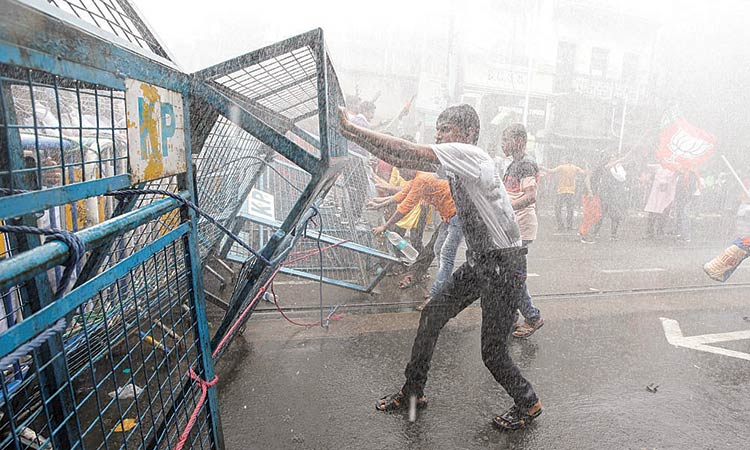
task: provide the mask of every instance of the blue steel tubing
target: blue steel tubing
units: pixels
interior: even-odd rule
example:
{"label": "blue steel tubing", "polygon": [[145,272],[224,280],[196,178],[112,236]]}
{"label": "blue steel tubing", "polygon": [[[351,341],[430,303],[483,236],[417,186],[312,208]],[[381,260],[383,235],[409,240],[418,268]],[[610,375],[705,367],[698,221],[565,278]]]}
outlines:
{"label": "blue steel tubing", "polygon": [[[92,77],[97,78],[110,83],[110,87],[121,88],[122,81],[112,78],[108,78],[108,75],[101,73],[91,72],[90,67],[85,67],[86,62],[81,66],[77,66],[76,64],[69,61],[69,52],[66,48],[56,49],[65,53],[56,59],[63,62],[59,63],[53,58],[49,58],[48,55],[56,55],[51,51],[46,54],[40,54],[37,50],[31,49],[24,55],[15,55],[5,52],[9,49],[14,50],[12,47],[0,42],[0,58],[3,62],[20,65],[27,65],[22,62],[29,61],[28,67],[36,67],[45,70],[49,70],[70,75],[77,74],[76,78],[82,75],[91,81]],[[135,64],[126,63],[125,65],[135,69],[129,73],[131,76],[133,71],[137,72],[140,71],[150,76],[142,76],[137,78],[147,80],[153,80],[158,83],[161,80],[166,80],[174,84],[174,83],[186,85],[185,78],[181,80],[176,77],[171,78],[153,75],[159,72],[158,70],[150,71],[150,68],[143,69],[143,66],[148,66],[139,58],[134,58],[130,57],[131,62],[135,62]],[[39,252],[37,248],[29,251],[39,256],[42,261],[45,254],[51,256],[51,259],[60,259],[59,250],[57,253],[48,251],[51,247],[64,250],[64,247],[54,244],[50,246],[42,246],[48,248]],[[98,232],[103,232],[98,235],[91,234],[88,230],[81,231],[81,234],[93,239],[98,239],[99,242],[107,236],[115,235],[117,233],[109,233],[105,228],[97,227]],[[45,26],[40,26],[39,32],[50,34],[55,34],[57,30],[65,27]],[[4,27],[6,21],[3,21],[3,27],[0,27],[0,41],[6,36],[12,36],[15,34]],[[83,51],[88,59],[92,54],[95,59],[101,59],[101,55],[107,54],[107,52],[87,51]],[[61,42],[67,40],[61,39],[34,39],[34,42]],[[120,58],[116,55],[112,57],[106,57],[113,61],[117,61],[117,66],[128,58]],[[81,39],[82,47],[89,48],[87,44],[91,44],[91,39]],[[82,155],[81,161],[84,168],[85,169],[85,155]],[[116,48],[114,50],[115,53],[128,53]],[[16,437],[16,429],[13,425],[11,433]],[[41,45],[42,50],[46,50],[43,44],[33,46],[39,49]],[[17,10],[22,9],[14,6],[13,14],[17,13]],[[48,63],[54,61],[55,67],[49,66]],[[99,62],[93,62],[92,66],[98,66]],[[79,137],[82,133],[82,127],[79,127]],[[37,144],[35,150],[39,153],[39,147]],[[37,172],[41,171],[41,167],[37,167]],[[26,38],[20,37],[21,42]],[[86,177],[85,170],[84,170],[83,176]],[[76,49],[77,53],[81,49]],[[113,74],[117,70],[112,70]],[[10,187],[15,187],[12,183]],[[98,147],[100,144],[97,139]],[[118,224],[122,225],[121,220]],[[62,68],[62,72],[58,71]],[[101,164],[101,156],[99,161]],[[39,162],[42,159],[38,158]],[[39,181],[42,178],[38,177]],[[82,139],[78,141],[83,142]],[[67,177],[67,170],[65,174]],[[17,21],[19,24],[21,21]],[[108,47],[106,49],[112,49]],[[64,163],[67,165],[67,161]],[[105,321],[105,327],[107,326]],[[115,145],[113,141],[113,146]]]}
{"label": "blue steel tubing", "polygon": [[116,267],[99,275],[95,278],[77,288],[74,295],[67,295],[17,324],[15,327],[18,340],[6,334],[0,334],[0,356],[6,350],[19,343],[30,339],[42,329],[48,326],[60,317],[84,304],[87,300],[96,296],[100,290],[115,282],[134,268],[148,260],[151,255],[162,250],[188,231],[188,225],[182,224],[155,241],[147,245],[140,251],[119,262]]}
{"label": "blue steel tubing", "polygon": [[[12,262],[5,260],[0,260],[0,289],[6,288],[25,280],[31,275],[35,275],[62,263],[68,258],[68,250],[66,245],[53,241],[20,254],[14,257]],[[78,234],[87,247],[92,248],[97,247],[112,237],[134,229],[143,224],[173,210],[180,203],[171,198],[166,198],[124,215],[109,220],[81,231]]]}
{"label": "blue steel tubing", "polygon": [[59,299],[63,295],[69,284],[73,273],[78,263],[86,250],[85,245],[80,237],[69,231],[57,229],[44,229],[27,226],[22,226],[0,225],[0,232],[11,233],[21,233],[41,235],[46,236],[51,240],[58,240],[68,245],[68,256],[67,260],[63,262],[65,268],[61,277],[59,280],[58,287],[55,293],[55,299]]}

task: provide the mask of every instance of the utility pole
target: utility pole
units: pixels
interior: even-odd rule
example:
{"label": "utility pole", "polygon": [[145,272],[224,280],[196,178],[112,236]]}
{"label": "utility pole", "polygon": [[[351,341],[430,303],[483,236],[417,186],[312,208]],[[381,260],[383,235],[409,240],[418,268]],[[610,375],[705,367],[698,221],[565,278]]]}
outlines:
{"label": "utility pole", "polygon": [[529,113],[530,97],[532,86],[532,82],[534,71],[534,64],[535,48],[534,44],[535,40],[535,25],[537,17],[540,13],[539,3],[535,0],[531,9],[531,13],[527,19],[527,36],[526,43],[528,64],[527,71],[527,79],[525,95],[524,99],[523,116],[522,122],[524,126],[528,128],[528,117]]}

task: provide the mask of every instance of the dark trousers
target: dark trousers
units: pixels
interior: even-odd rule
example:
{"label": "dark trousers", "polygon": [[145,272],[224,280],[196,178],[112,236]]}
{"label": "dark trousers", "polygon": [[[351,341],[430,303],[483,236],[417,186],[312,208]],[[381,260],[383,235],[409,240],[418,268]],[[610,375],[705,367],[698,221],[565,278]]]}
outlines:
{"label": "dark trousers", "polygon": [[624,208],[614,203],[607,202],[602,198],[602,216],[598,222],[591,228],[591,234],[598,234],[603,221],[605,218],[609,217],[611,221],[611,236],[617,238],[618,236],[618,230],[624,216]]}
{"label": "dark trousers", "polygon": [[422,395],[425,386],[432,356],[441,330],[445,324],[477,299],[481,298],[482,315],[481,338],[481,350],[483,361],[494,377],[514,400],[519,407],[530,408],[538,399],[531,385],[523,376],[511,358],[508,347],[508,340],[514,320],[514,316],[522,294],[526,278],[526,248],[518,249],[509,249],[488,254],[474,255],[467,254],[467,260],[444,285],[442,290],[427,306],[422,312],[410,360],[405,370],[406,382],[404,386],[404,393]]}
{"label": "dark trousers", "polygon": [[667,213],[666,211],[663,213],[649,213],[647,225],[647,237],[660,237],[664,235],[664,231],[665,223],[667,219]]}
{"label": "dark trousers", "polygon": [[[572,225],[574,212],[574,200],[575,194],[569,193],[558,193],[557,195],[555,207],[555,215],[558,229],[561,230],[565,228],[569,230],[572,229]],[[564,206],[566,209],[566,221],[563,223],[562,210]]]}

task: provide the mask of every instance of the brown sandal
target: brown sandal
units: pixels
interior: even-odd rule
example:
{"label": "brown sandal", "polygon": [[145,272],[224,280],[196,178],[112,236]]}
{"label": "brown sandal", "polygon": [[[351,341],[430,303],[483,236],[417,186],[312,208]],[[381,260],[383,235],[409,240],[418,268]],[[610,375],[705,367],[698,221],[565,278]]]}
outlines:
{"label": "brown sandal", "polygon": [[544,325],[544,319],[540,318],[534,323],[525,322],[518,327],[513,332],[513,336],[517,338],[521,338],[525,339],[530,337],[539,329]]}
{"label": "brown sandal", "polygon": [[501,415],[493,417],[493,421],[496,426],[502,430],[515,431],[525,427],[543,412],[541,401],[536,401],[538,402],[528,409],[521,408],[515,405]]}
{"label": "brown sandal", "polygon": [[[398,393],[383,397],[377,402],[375,406],[376,410],[384,412],[394,411],[397,410],[409,408],[409,397],[403,393],[403,390],[399,390]],[[419,409],[423,408],[428,405],[427,398],[423,395],[416,397],[416,407]]]}
{"label": "brown sandal", "polygon": [[406,289],[414,285],[417,281],[415,276],[409,273],[407,273],[399,282],[399,288],[404,289]]}

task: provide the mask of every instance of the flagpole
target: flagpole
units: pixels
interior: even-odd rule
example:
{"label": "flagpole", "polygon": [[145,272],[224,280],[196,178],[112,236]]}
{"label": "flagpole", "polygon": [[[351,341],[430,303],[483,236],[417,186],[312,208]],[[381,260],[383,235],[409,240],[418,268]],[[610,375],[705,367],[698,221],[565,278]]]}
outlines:
{"label": "flagpole", "polygon": [[737,173],[726,157],[723,155],[720,156],[740,185],[744,192],[748,197],[750,197],[750,193]]}
{"label": "flagpole", "polygon": [[624,96],[623,99],[623,106],[620,131],[618,149],[618,154],[619,156],[622,152],[622,148],[624,133],[625,122],[627,109],[627,100]]}

